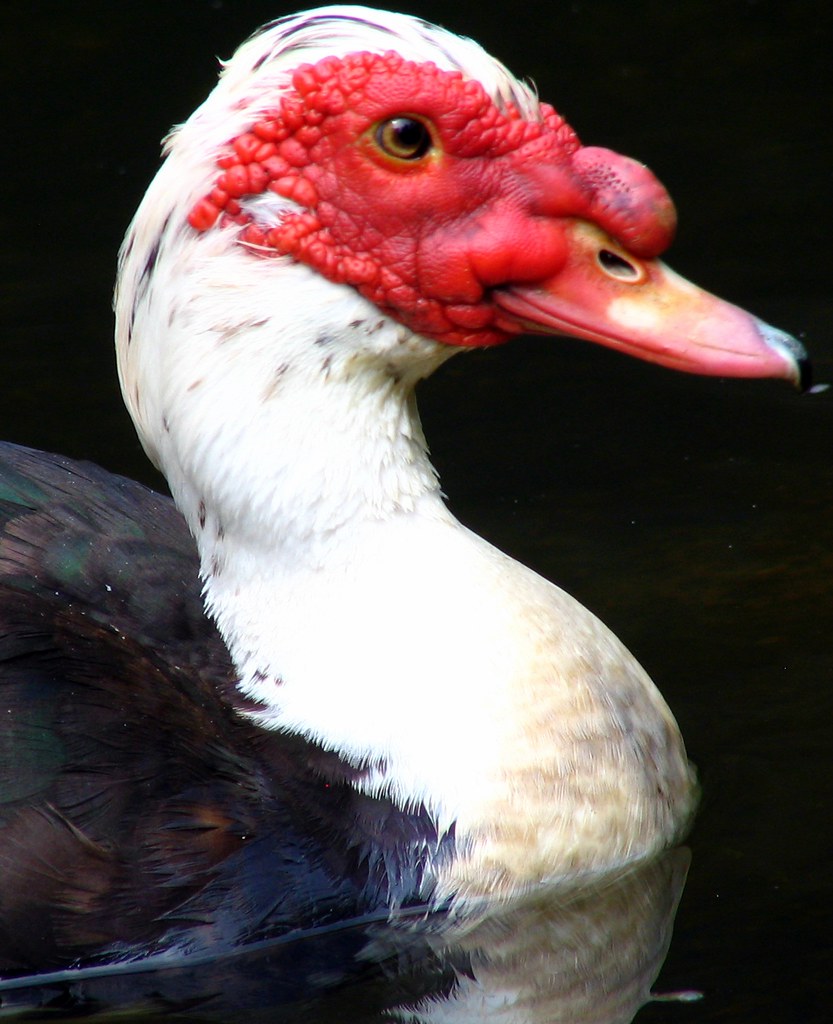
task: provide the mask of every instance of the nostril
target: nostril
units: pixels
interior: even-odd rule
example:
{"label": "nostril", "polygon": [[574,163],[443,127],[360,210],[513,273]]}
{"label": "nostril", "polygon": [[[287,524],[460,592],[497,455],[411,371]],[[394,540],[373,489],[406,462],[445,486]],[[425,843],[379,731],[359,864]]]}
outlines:
{"label": "nostril", "polygon": [[640,279],[642,275],[640,269],[631,262],[620,255],[608,249],[601,249],[597,255],[597,260],[602,270],[610,276],[623,281],[635,282]]}

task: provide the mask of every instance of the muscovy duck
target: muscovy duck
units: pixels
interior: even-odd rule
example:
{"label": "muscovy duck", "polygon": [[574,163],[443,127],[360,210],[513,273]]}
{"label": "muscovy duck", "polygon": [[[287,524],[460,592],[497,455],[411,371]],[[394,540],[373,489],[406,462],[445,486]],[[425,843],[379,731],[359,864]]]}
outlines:
{"label": "muscovy duck", "polygon": [[622,868],[677,842],[691,821],[697,788],[675,720],[651,681],[622,644],[577,601],[467,530],[445,508],[412,397],[415,384],[460,350],[499,344],[522,332],[578,336],[666,366],[698,373],[806,380],[807,362],[799,342],[677,277],[657,259],[674,235],[675,213],[667,193],[645,166],[604,149],[583,146],[562,118],[477,45],[411,17],[358,7],[330,7],[281,19],[240,47],[205,103],[167,140],[165,161],[135,216],[121,252],[116,299],[118,361],[124,396],[147,454],[166,476],[187,528],[169,500],[90,465],[5,445],[0,484],[0,548],[3,790],[0,820],[0,966],[8,974],[235,947],[299,928],[415,905],[464,911],[484,899],[506,899],[549,881]]}

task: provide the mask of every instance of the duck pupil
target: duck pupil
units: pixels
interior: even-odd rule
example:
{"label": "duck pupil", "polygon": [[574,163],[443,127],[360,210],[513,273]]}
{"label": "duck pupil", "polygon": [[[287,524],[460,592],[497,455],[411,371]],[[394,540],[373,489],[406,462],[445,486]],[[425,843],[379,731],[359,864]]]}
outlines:
{"label": "duck pupil", "polygon": [[401,154],[413,159],[424,155],[430,144],[430,136],[424,124],[414,119],[408,118],[397,118],[391,122],[391,129],[397,146]]}

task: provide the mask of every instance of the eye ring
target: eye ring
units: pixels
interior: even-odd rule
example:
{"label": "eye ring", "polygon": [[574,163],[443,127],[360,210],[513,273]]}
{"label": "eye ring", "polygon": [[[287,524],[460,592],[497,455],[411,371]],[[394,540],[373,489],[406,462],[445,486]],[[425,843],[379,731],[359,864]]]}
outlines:
{"label": "eye ring", "polygon": [[388,156],[397,160],[410,162],[420,160],[428,154],[434,145],[433,136],[427,124],[418,118],[406,115],[401,115],[381,121],[374,131],[374,139],[380,150]]}

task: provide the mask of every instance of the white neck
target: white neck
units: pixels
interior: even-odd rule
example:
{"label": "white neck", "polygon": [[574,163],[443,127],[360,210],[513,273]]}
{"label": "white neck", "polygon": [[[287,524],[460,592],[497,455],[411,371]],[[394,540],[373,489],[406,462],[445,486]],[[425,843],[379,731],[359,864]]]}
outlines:
{"label": "white neck", "polygon": [[[116,304],[119,365],[125,399],[150,457],[161,467],[198,543],[207,604],[230,650],[243,691],[261,703],[258,719],[265,727],[296,731],[371,769],[360,784],[370,792],[388,794],[403,807],[424,804],[443,830],[453,824],[461,853],[446,891],[510,889],[549,875],[608,866],[650,853],[676,837],[691,811],[691,780],[674,720],[647,676],[604,626],[571,598],[464,529],[443,506],[412,398],[415,385],[455,351],[410,332],[346,286],[336,285],[286,258],[259,258],[238,244],[235,225],[194,233],[181,216],[202,195],[215,172],[216,151],[194,144],[207,110],[185,128],[140,208],[123,250]],[[258,197],[250,213],[277,217],[276,197]]]}

